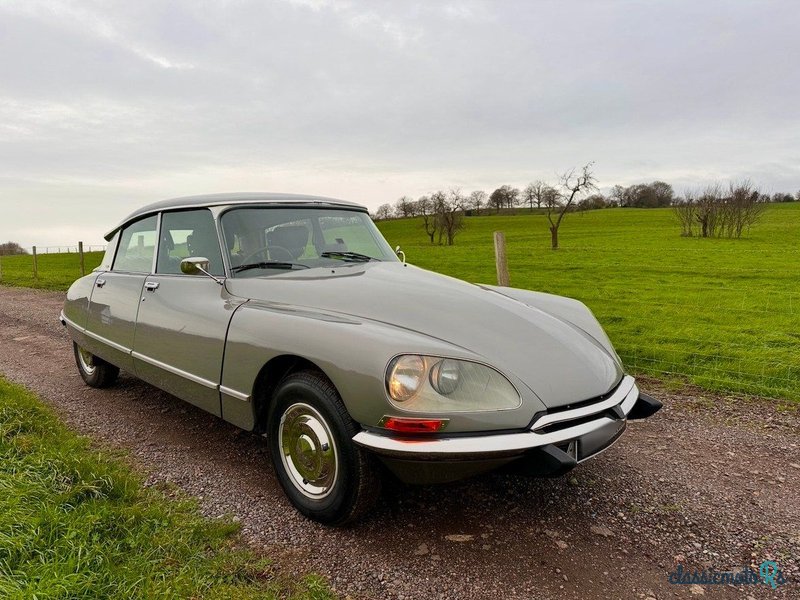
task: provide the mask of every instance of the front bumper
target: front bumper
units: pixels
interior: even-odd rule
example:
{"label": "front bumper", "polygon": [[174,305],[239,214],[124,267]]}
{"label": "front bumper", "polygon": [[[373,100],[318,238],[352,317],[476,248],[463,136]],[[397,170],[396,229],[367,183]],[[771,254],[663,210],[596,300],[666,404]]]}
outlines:
{"label": "front bumper", "polygon": [[373,431],[362,431],[352,438],[355,443],[390,461],[436,462],[473,461],[489,464],[500,464],[522,457],[527,457],[534,475],[558,475],[605,449],[615,442],[624,431],[628,418],[645,418],[660,408],[660,402],[640,393],[633,377],[625,376],[610,397],[571,409],[550,411],[539,415],[526,431],[478,435],[474,434],[432,438],[419,437],[399,437]]}

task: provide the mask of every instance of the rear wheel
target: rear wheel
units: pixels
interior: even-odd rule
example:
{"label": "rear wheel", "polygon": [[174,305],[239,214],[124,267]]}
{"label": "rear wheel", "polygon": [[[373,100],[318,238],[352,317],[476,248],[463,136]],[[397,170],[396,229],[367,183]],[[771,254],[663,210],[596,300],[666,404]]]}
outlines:
{"label": "rear wheel", "polygon": [[79,372],[82,378],[87,385],[97,388],[103,388],[112,385],[116,380],[119,374],[119,368],[99,358],[77,344],[73,342],[74,353]]}
{"label": "rear wheel", "polygon": [[293,505],[305,516],[328,525],[341,525],[356,520],[372,507],[379,494],[380,481],[373,457],[352,442],[352,438],[360,429],[350,417],[333,385],[322,374],[312,371],[304,371],[287,376],[276,389],[269,414],[267,435],[273,464],[280,483]]}

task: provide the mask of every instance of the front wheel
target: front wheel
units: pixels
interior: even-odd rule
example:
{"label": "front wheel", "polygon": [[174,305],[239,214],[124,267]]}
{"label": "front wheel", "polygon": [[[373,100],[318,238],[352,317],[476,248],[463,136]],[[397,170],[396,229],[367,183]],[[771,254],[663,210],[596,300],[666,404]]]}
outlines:
{"label": "front wheel", "polygon": [[116,380],[119,374],[119,368],[99,358],[77,344],[73,341],[73,346],[76,363],[80,374],[85,383],[91,387],[102,388],[112,385]]}
{"label": "front wheel", "polygon": [[379,495],[380,481],[373,457],[352,443],[352,438],[358,431],[358,427],[350,417],[333,385],[321,374],[311,371],[305,371],[290,375],[281,382],[274,395],[268,420],[267,436],[273,464],[280,483],[291,502],[305,516],[327,525],[342,525],[357,519],[370,509]]}

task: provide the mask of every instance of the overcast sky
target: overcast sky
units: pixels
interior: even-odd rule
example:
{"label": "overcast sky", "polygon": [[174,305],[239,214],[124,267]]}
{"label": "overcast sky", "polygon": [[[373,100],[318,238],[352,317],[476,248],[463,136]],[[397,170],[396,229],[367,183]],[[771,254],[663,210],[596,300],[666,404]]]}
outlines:
{"label": "overcast sky", "polygon": [[504,183],[521,186],[594,159],[601,187],[664,179],[678,190],[716,180],[749,177],[768,191],[797,191],[800,186],[800,10],[799,2],[669,1],[363,1],[336,0],[132,2],[0,0],[0,241],[11,239],[26,246],[100,242],[102,234],[133,209],[155,200],[182,195],[226,191],[277,191],[322,194],[356,201],[370,206],[451,187],[491,190]]}

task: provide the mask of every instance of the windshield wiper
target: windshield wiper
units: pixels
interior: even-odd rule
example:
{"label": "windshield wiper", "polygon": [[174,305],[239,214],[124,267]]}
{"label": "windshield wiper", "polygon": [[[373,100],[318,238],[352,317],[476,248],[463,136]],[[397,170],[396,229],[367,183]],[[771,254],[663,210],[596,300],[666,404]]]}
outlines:
{"label": "windshield wiper", "polygon": [[234,267],[230,270],[233,272],[238,272],[253,269],[281,269],[290,270],[296,267],[308,270],[309,266],[297,263],[274,261],[261,261],[263,262],[249,263]]}
{"label": "windshield wiper", "polygon": [[349,260],[357,262],[368,262],[374,260],[380,260],[373,257],[356,252],[342,251],[327,251],[321,253],[320,256],[324,258],[335,258],[345,260]]}

